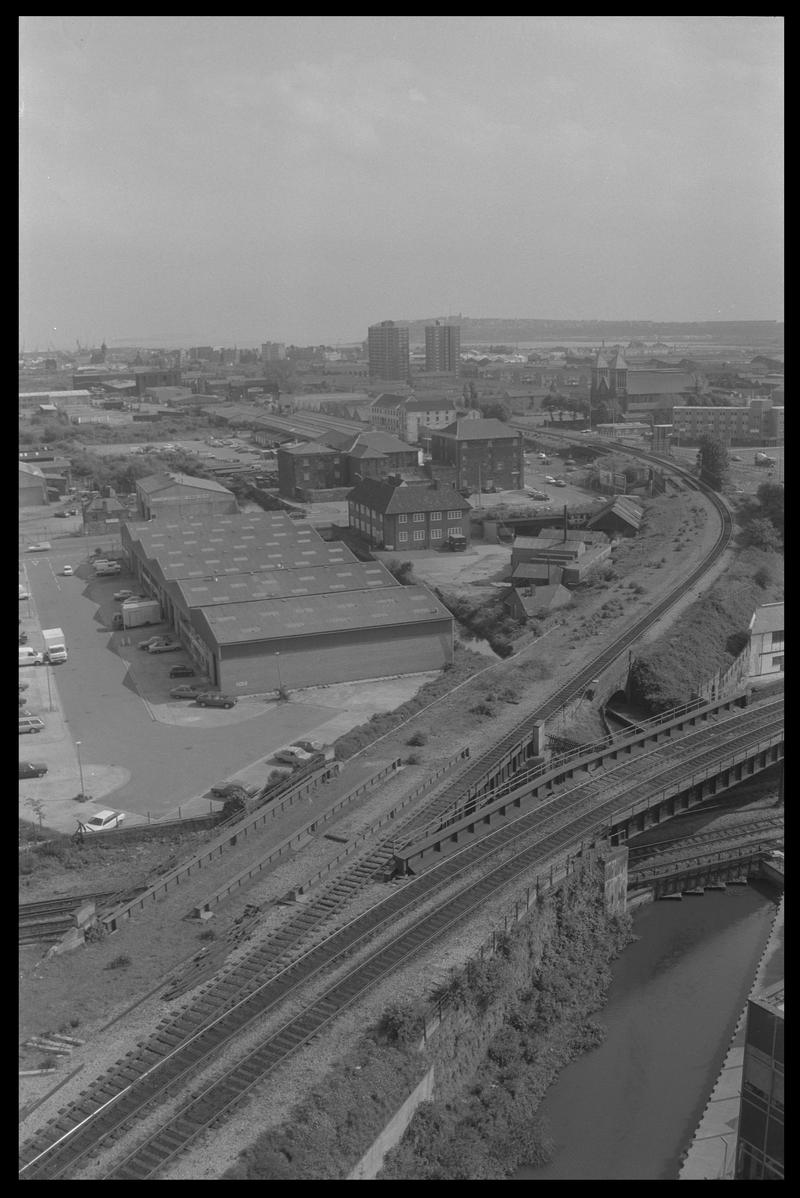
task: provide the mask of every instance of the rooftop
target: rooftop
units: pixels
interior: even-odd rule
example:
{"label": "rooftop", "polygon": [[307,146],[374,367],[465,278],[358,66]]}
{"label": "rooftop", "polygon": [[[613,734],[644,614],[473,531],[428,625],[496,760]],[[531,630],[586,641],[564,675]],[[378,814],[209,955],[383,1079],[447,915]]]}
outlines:
{"label": "rooftop", "polygon": [[[261,602],[226,604],[201,608],[195,617],[207,627],[212,638],[220,645],[233,644],[358,629],[381,628],[391,625],[418,624],[433,620],[451,622],[452,616],[427,588],[419,586],[395,586],[373,590],[350,591],[344,594],[312,594],[302,598],[277,598]],[[376,670],[380,671],[380,661],[376,659]]]}
{"label": "rooftop", "polygon": [[602,518],[611,512],[627,522],[636,530],[640,529],[643,513],[641,509],[625,496],[616,496],[608,503],[603,506],[588,522],[588,527],[591,528]]}
{"label": "rooftop", "polygon": [[219,483],[213,480],[175,472],[165,472],[160,474],[146,476],[137,480],[137,486],[146,494],[150,495],[176,486],[207,491],[212,491],[219,494],[232,495],[230,491]]}
{"label": "rooftop", "polygon": [[502,421],[492,418],[479,419],[465,418],[456,421],[440,430],[436,430],[433,435],[454,438],[461,441],[468,440],[521,439],[522,434]]}
{"label": "rooftop", "polygon": [[426,511],[457,510],[461,512],[471,511],[472,505],[453,488],[448,485],[425,483],[415,483],[399,485],[384,480],[364,479],[347,496],[348,501],[360,504],[388,515]]}
{"label": "rooftop", "polygon": [[768,632],[783,631],[785,627],[784,614],[784,601],[758,606],[751,620],[750,627],[751,633],[758,634]]}
{"label": "rooftop", "polygon": [[183,579],[175,583],[176,590],[188,608],[213,606],[316,594],[337,593],[397,586],[397,581],[382,563],[346,561],[327,564],[270,570],[253,573],[228,574],[223,577],[208,577],[200,579]]}

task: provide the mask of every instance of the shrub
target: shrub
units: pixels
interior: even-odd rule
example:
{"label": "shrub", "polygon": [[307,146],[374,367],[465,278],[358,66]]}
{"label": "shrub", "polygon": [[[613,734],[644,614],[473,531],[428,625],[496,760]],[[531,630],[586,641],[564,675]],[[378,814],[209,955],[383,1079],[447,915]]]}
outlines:
{"label": "shrub", "polygon": [[420,746],[424,745],[428,742],[428,738],[427,734],[421,731],[417,731],[408,739],[406,743],[411,746]]}
{"label": "shrub", "polygon": [[495,715],[495,711],[492,707],[485,703],[482,702],[469,709],[471,714],[479,716],[494,717]]}
{"label": "shrub", "polygon": [[207,928],[199,933],[198,940],[203,941],[212,941],[216,939],[216,932],[211,928]]}
{"label": "shrub", "polygon": [[42,1069],[49,1069],[57,1067],[58,1061],[56,1057],[51,1055],[49,1055],[42,1058],[38,1063],[37,1068]]}
{"label": "shrub", "polygon": [[773,582],[773,577],[770,571],[767,567],[762,567],[757,570],[754,576],[754,580],[761,589],[765,589]]}
{"label": "shrub", "polygon": [[406,763],[410,765],[416,765],[421,763],[422,759],[421,754],[413,753],[408,755],[406,759]]}
{"label": "shrub", "polygon": [[128,967],[131,963],[131,958],[126,954],[120,954],[109,962],[105,967],[106,970],[114,970]]}
{"label": "shrub", "polygon": [[392,1002],[384,1010],[378,1021],[378,1032],[390,1044],[401,1046],[418,1040],[422,1033],[423,1019],[421,1012],[417,1006],[399,1002]]}

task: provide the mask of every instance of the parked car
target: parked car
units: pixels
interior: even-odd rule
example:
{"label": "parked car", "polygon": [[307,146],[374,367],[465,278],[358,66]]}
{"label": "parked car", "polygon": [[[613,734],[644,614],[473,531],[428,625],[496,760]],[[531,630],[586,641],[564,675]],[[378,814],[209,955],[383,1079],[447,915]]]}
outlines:
{"label": "parked car", "polygon": [[62,575],[66,577],[71,577],[74,573],[73,567],[69,565],[65,565],[62,571]]}
{"label": "parked car", "polygon": [[121,589],[113,593],[113,600],[121,602],[130,598],[137,598],[131,590],[127,589]]}
{"label": "parked car", "polygon": [[169,639],[163,634],[149,637],[139,643],[137,647],[141,650],[148,650],[153,645],[164,642]]}
{"label": "parked car", "polygon": [[57,518],[66,518],[68,513],[65,511],[58,511],[53,514]]}
{"label": "parked car", "polygon": [[741,456],[733,454],[731,455],[730,456],[730,460],[736,462],[741,462],[742,460]]}
{"label": "parked car", "polygon": [[291,747],[278,750],[273,755],[274,760],[283,763],[288,764],[295,768],[309,764],[314,760],[314,754],[310,753],[299,747]]}
{"label": "parked car", "polygon": [[19,716],[19,734],[31,734],[41,732],[45,726],[44,722],[40,717],[29,715]]}
{"label": "parked car", "polygon": [[232,708],[237,702],[237,697],[211,692],[200,692],[197,696],[196,701],[199,707],[213,707]]}
{"label": "parked car", "polygon": [[190,665],[175,665],[169,671],[169,678],[190,677],[195,677],[195,669]]}
{"label": "parked car", "polygon": [[200,687],[187,684],[183,684],[173,688],[169,691],[170,697],[180,699],[195,700],[199,695],[203,693]]}
{"label": "parked car", "polygon": [[560,487],[564,487],[567,485],[565,480],[562,478],[558,478],[554,480],[554,485]]}
{"label": "parked car", "polygon": [[18,646],[18,662],[19,666],[30,665],[44,665],[44,657],[42,653],[29,646]]}
{"label": "parked car", "polygon": [[118,827],[124,821],[125,817],[124,813],[115,812],[110,810],[102,810],[85,822],[81,822],[80,826],[83,831],[97,832]]}
{"label": "parked car", "polygon": [[40,542],[27,546],[27,552],[48,552],[51,548],[51,544],[48,542]]}
{"label": "parked car", "polygon": [[19,779],[32,778],[36,778],[41,777],[48,772],[48,767],[45,763],[27,762],[19,762]]}
{"label": "parked car", "polygon": [[183,647],[181,643],[177,641],[167,640],[162,641],[158,641],[154,644],[151,644],[148,649],[149,653],[154,654],[181,650]]}
{"label": "parked car", "polygon": [[24,600],[29,598],[29,592],[25,587],[18,583],[19,595],[18,594],[19,600]]}
{"label": "parked car", "polygon": [[233,783],[221,783],[210,788],[210,793],[214,798],[226,799],[241,794],[245,794],[249,797],[253,797],[257,793],[259,788],[254,786],[246,786],[240,783],[231,782]]}
{"label": "parked car", "polygon": [[553,476],[546,475],[544,479],[545,483],[550,484],[555,484],[556,480]]}
{"label": "parked car", "polygon": [[18,632],[18,645],[25,645],[28,640],[28,635],[25,631]]}

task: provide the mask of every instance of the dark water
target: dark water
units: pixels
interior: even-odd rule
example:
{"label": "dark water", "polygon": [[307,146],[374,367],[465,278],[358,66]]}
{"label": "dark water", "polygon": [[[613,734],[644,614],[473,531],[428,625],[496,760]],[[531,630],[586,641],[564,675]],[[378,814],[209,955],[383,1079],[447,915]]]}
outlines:
{"label": "dark water", "polygon": [[596,1016],[608,1030],[603,1045],[569,1065],[547,1095],[539,1111],[546,1116],[557,1151],[548,1167],[520,1169],[513,1179],[675,1179],[720,1068],[768,937],[777,901],[771,891],[747,887],[645,906],[634,918],[634,931],[642,939],[628,947],[616,963],[606,1008]]}

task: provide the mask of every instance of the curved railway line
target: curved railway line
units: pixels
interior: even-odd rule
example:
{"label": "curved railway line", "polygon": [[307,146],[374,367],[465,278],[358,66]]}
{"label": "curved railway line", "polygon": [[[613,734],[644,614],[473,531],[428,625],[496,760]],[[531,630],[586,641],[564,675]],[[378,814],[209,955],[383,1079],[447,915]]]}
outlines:
{"label": "curved railway line", "polygon": [[729,842],[749,841],[753,838],[762,838],[769,837],[773,834],[783,836],[784,828],[784,820],[782,814],[750,821],[745,821],[734,826],[684,837],[660,841],[640,846],[629,846],[629,870],[635,870],[637,866],[651,859],[695,848],[712,847]]}
{"label": "curved railway line", "polygon": [[[120,1133],[136,1114],[208,1063],[245,1028],[283,1004],[288,996],[357,952],[369,951],[366,959],[350,967],[300,1014],[230,1069],[116,1166],[110,1176],[118,1179],[151,1177],[301,1045],[307,1042],[376,983],[486,902],[491,895],[599,827],[619,804],[618,793],[602,805],[586,810],[585,784],[557,795],[478,841],[457,849],[436,868],[405,882],[383,900],[284,967],[265,981],[265,969],[275,969],[275,953],[266,963],[254,953],[209,991],[200,994],[178,1019],[103,1076],[21,1148],[20,1171],[22,1178],[63,1178],[103,1141]],[[444,811],[459,794],[488,775],[505,752],[529,738],[534,721],[548,718],[585,690],[585,686],[646,631],[701,578],[727,548],[733,530],[730,512],[721,499],[690,475],[668,463],[690,488],[706,493],[721,517],[718,540],[703,563],[647,613],[621,634],[593,660],[435,798],[436,808]],[[381,947],[366,950],[366,943],[443,890],[459,884],[464,888],[430,912],[421,915]],[[507,858],[471,883],[467,876],[501,850]],[[534,829],[537,843],[520,848],[521,840],[529,841]],[[664,466],[664,461],[647,454],[636,454]],[[366,881],[375,872],[361,869]]]}

